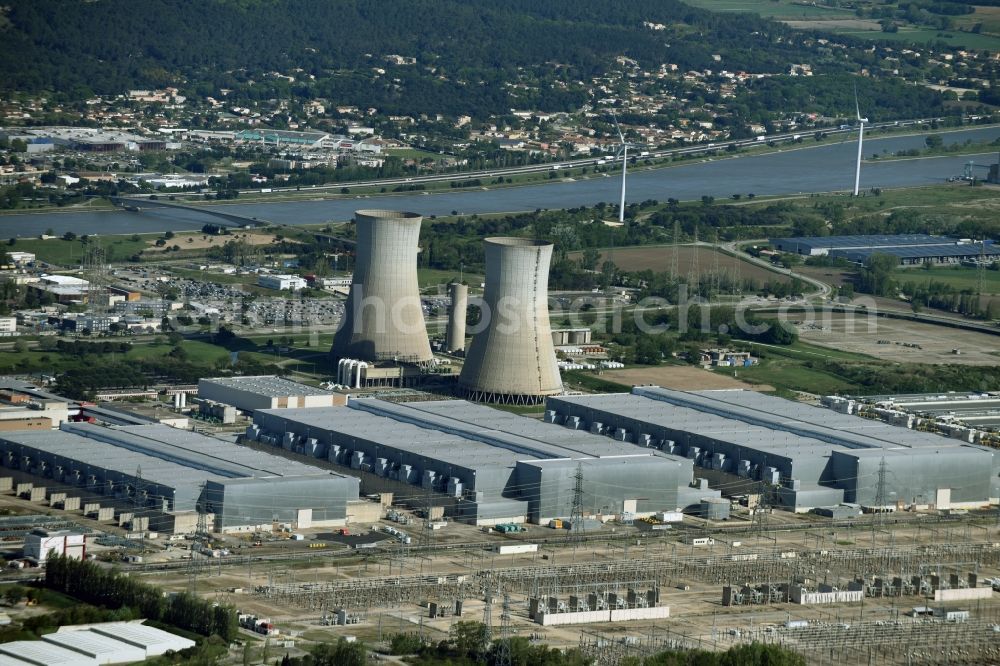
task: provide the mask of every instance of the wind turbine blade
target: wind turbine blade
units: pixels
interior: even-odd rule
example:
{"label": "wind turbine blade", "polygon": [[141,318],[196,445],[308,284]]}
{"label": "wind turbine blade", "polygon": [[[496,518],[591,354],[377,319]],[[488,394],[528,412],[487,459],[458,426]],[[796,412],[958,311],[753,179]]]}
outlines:
{"label": "wind turbine blade", "polygon": [[621,143],[624,144],[625,142],[624,136],[621,130],[617,120],[616,116],[612,111],[612,116],[615,128],[619,136]]}
{"label": "wind turbine blade", "polygon": [[856,117],[859,122],[863,120],[860,114],[860,111],[858,97],[857,86],[855,82],[854,89],[854,94],[856,109]]}

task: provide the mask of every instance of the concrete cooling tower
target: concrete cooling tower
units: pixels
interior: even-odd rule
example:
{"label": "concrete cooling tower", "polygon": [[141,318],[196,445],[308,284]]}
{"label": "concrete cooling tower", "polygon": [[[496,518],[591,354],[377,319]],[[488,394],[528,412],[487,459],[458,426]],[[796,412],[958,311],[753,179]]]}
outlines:
{"label": "concrete cooling tower", "polygon": [[446,341],[446,350],[454,352],[464,351],[466,343],[466,321],[468,306],[468,285],[452,281],[448,286],[451,303],[447,328]]}
{"label": "concrete cooling tower", "polygon": [[485,328],[473,336],[459,380],[460,387],[473,400],[511,404],[538,404],[547,396],[562,393],[562,385],[554,350],[547,306],[547,281],[553,246],[548,242],[517,238],[490,238],[485,240],[486,279],[482,306]]}
{"label": "concrete cooling tower", "polygon": [[417,269],[418,241],[422,217],[414,213],[382,210],[360,210],[355,213],[357,232],[356,261],[352,284],[346,304],[342,325],[335,334],[331,352],[335,359],[357,359],[367,361],[395,360],[410,363],[426,362],[432,359],[418,288]]}

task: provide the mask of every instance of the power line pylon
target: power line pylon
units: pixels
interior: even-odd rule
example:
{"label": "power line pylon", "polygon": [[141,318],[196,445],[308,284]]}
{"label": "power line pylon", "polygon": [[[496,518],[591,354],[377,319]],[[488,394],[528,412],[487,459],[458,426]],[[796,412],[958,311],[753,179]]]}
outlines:
{"label": "power line pylon", "polygon": [[583,514],[583,474],[582,463],[578,463],[576,471],[574,474],[574,486],[571,513],[571,530],[574,535],[578,536],[584,531]]}
{"label": "power line pylon", "polygon": [[698,230],[696,226],[693,233],[692,256],[692,261],[689,269],[688,284],[688,296],[700,294],[700,276],[698,238]]}
{"label": "power line pylon", "polygon": [[[133,492],[133,530],[137,523],[136,518],[140,517],[140,513],[145,504],[143,496],[145,491],[142,476],[141,465],[137,465],[137,469],[135,475],[135,480]],[[145,539],[146,531],[145,527],[140,525],[140,546],[143,553],[145,552]]]}
{"label": "power line pylon", "polygon": [[[977,292],[978,300],[980,302],[985,291],[985,271],[986,267],[985,244],[985,239],[982,239],[980,245],[980,253],[977,268]],[[977,301],[977,310],[981,304]]]}
{"label": "power line pylon", "polygon": [[492,640],[492,604],[493,600],[492,591],[489,589],[488,584],[484,589],[484,609],[483,613],[484,639],[485,646],[488,648]]}
{"label": "power line pylon", "polygon": [[511,666],[512,662],[511,648],[510,644],[512,633],[509,595],[505,592],[503,599],[501,618],[501,635],[497,651],[497,658],[495,662],[496,666]]}
{"label": "power line pylon", "polygon": [[876,488],[875,504],[874,508],[875,514],[872,521],[872,537],[873,543],[875,538],[875,532],[883,528],[885,521],[885,509],[887,501],[886,496],[886,461],[883,453],[879,464]]}
{"label": "power line pylon", "polygon": [[669,269],[670,279],[672,283],[676,282],[678,278],[678,257],[680,238],[680,223],[675,220],[673,230],[673,242],[671,250],[670,265]]}

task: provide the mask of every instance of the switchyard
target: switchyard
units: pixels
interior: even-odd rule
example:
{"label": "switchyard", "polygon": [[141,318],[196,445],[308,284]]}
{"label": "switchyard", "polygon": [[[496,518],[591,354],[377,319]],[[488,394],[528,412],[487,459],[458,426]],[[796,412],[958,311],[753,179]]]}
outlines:
{"label": "switchyard", "polygon": [[[251,561],[239,557],[228,563],[201,563],[213,571],[212,579],[202,578],[201,592],[227,600],[245,611],[268,617],[283,630],[315,633],[342,616],[353,634],[373,643],[397,633],[419,633],[432,642],[446,637],[455,621],[492,619],[494,638],[500,637],[503,608],[508,609],[508,635],[533,636],[551,645],[582,646],[604,665],[672,646],[720,649],[751,641],[778,643],[803,653],[810,664],[875,663],[987,663],[996,658],[996,626],[1000,625],[1000,595],[990,590],[993,579],[1000,577],[1000,525],[995,514],[981,513],[956,519],[938,515],[911,515],[881,526],[871,515],[855,521],[834,522],[789,514],[777,516],[760,532],[744,519],[741,526],[701,523],[669,531],[607,526],[582,538],[535,526],[516,536],[487,535],[472,526],[452,523],[423,546],[386,545],[375,552]],[[847,590],[853,586],[860,591],[831,600],[784,596],[780,591],[794,588]],[[775,591],[761,599],[728,606],[721,603],[724,587]],[[543,541],[537,552],[500,556],[493,544]],[[187,582],[183,572],[146,570],[169,588],[182,589]],[[976,598],[935,601],[934,590],[978,591]],[[711,545],[695,546],[682,534],[690,532],[714,537]],[[934,608],[935,616],[913,615],[912,608]],[[616,620],[610,610],[617,608],[626,619]],[[411,534],[423,528],[418,524],[406,527]]]}

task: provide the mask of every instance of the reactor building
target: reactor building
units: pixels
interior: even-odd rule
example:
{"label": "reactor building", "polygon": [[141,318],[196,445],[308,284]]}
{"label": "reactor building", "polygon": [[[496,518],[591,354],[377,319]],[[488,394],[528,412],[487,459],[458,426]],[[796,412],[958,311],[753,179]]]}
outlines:
{"label": "reactor building", "polygon": [[496,237],[485,239],[485,259],[486,267],[485,288],[481,306],[482,318],[478,325],[482,329],[473,336],[459,379],[460,390],[471,400],[507,404],[539,404],[548,396],[559,394],[563,389],[556,359],[548,313],[548,276],[553,244],[544,241],[519,238]]}
{"label": "reactor building", "polygon": [[331,351],[335,360],[349,359],[367,363],[390,361],[417,364],[429,362],[433,358],[427,335],[417,276],[418,241],[422,217],[416,213],[382,210],[358,210],[355,214],[357,232],[356,263],[342,323],[335,335]]}

